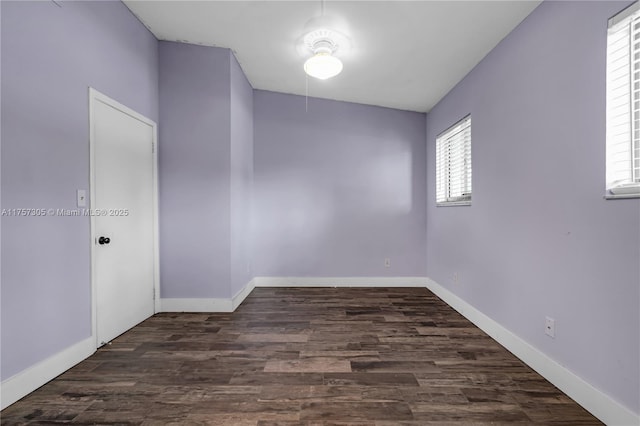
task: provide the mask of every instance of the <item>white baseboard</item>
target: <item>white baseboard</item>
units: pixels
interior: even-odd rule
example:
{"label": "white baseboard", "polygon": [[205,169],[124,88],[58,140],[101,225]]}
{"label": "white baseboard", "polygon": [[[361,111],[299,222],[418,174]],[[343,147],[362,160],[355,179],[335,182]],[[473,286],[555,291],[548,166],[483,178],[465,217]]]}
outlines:
{"label": "white baseboard", "polygon": [[603,392],[597,389],[583,379],[501,325],[478,310],[450,291],[427,277],[427,288],[503,346],[528,365],[607,425],[626,426],[640,425],[640,416],[622,405]]}
{"label": "white baseboard", "polygon": [[232,301],[232,308],[234,312],[237,308],[253,290],[255,287],[255,279],[253,279],[248,283],[239,291],[233,296]]}
{"label": "white baseboard", "polygon": [[233,312],[249,294],[255,286],[255,279],[248,283],[235,295],[231,298],[160,298],[160,312],[190,312],[194,313],[201,312],[213,313],[218,312]]}
{"label": "white baseboard", "polygon": [[0,385],[0,401],[1,409],[5,408],[32,392],[93,354],[96,350],[96,343],[93,337],[89,337],[46,359],[28,368],[5,380]]}
{"label": "white baseboard", "polygon": [[256,277],[254,279],[255,283],[255,287],[426,287],[426,277]]}

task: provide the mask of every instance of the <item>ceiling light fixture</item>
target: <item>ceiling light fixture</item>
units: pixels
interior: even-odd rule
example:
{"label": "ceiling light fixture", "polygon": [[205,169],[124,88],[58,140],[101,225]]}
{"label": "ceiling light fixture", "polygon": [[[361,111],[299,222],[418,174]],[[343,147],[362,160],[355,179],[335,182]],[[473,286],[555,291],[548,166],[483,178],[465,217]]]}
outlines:
{"label": "ceiling light fixture", "polygon": [[345,37],[334,31],[324,28],[308,32],[304,37],[304,45],[314,54],[304,64],[304,70],[310,76],[323,80],[336,76],[342,71],[343,67],[342,61],[333,54],[339,49],[338,39],[339,40]]}
{"label": "ceiling light fixture", "polygon": [[304,32],[298,45],[300,49],[300,53],[307,57],[310,53],[313,55],[306,60],[303,67],[305,72],[310,76],[323,80],[336,76],[342,71],[343,67],[342,61],[337,54],[341,57],[350,50],[351,42],[349,38],[342,32],[347,26],[345,22],[339,18],[325,15],[324,12],[324,0],[321,0],[321,15],[311,19],[304,25]]}

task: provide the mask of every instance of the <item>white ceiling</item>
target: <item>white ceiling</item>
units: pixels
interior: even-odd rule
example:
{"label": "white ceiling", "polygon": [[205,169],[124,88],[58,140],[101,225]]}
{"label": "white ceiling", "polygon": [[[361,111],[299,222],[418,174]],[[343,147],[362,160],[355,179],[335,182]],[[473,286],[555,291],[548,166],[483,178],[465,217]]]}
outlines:
{"label": "white ceiling", "polygon": [[[324,3],[325,14],[343,21],[340,29],[351,38],[352,46],[349,52],[337,52],[345,65],[340,75],[325,81],[308,78],[308,96],[317,97],[423,112],[427,112],[494,47],[538,5],[541,1],[328,1]],[[310,18],[321,15],[321,1],[162,1],[124,0],[125,4],[150,30],[158,39],[229,48],[233,50],[253,88],[286,93],[305,95],[307,78],[302,68],[305,58],[296,46],[305,24]]]}

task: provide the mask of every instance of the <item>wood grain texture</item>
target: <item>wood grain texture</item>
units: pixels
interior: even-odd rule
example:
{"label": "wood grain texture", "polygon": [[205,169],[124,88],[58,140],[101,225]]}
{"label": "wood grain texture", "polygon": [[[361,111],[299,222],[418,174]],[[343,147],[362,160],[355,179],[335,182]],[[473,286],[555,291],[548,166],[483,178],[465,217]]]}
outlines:
{"label": "wood grain texture", "polygon": [[185,425],[490,425],[597,425],[599,421],[426,289],[412,288],[256,288],[234,314],[157,314],[97,351],[94,355],[0,413],[2,425],[75,423],[80,424]]}

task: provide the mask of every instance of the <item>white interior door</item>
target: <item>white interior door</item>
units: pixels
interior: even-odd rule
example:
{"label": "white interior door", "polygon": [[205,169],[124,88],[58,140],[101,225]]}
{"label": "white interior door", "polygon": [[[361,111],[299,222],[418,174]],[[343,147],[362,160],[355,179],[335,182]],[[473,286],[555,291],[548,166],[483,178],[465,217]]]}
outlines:
{"label": "white interior door", "polygon": [[156,271],[156,214],[155,145],[156,129],[154,123],[96,91],[90,89],[92,178],[91,195],[92,232],[92,281],[94,316],[94,333],[98,347],[108,342],[153,314],[155,309]]}

